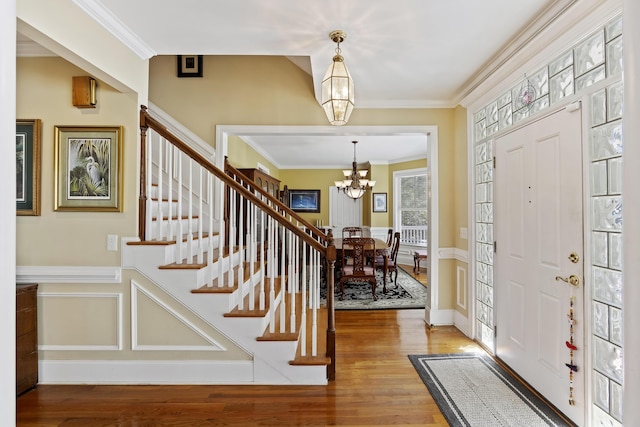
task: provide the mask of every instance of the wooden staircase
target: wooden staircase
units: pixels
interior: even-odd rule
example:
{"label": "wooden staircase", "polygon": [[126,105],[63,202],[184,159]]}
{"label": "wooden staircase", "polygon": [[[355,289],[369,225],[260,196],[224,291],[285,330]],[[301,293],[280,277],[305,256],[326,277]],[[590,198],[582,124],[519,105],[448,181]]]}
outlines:
{"label": "wooden staircase", "polygon": [[[320,307],[319,289],[323,282],[320,274],[326,274],[326,286],[333,286],[333,264],[335,253],[331,238],[303,220],[281,203],[258,188],[229,165],[221,171],[157,123],[143,107],[141,118],[143,132],[140,209],[140,240],[127,243],[123,249],[123,266],[138,270],[175,299],[251,355],[253,366],[252,384],[324,384],[335,376],[334,361],[335,335],[333,324],[333,300]],[[257,230],[257,223],[264,225]]]}

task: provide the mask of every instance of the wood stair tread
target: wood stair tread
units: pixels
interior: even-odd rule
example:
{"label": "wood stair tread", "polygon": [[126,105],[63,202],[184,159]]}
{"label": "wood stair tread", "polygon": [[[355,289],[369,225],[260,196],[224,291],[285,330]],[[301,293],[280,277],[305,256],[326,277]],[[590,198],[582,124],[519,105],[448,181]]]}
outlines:
{"label": "wood stair tread", "polygon": [[[268,279],[265,278],[265,306],[263,310],[259,309],[259,293],[255,291],[254,306],[253,310],[249,309],[249,302],[250,294],[248,294],[244,297],[243,304],[244,309],[240,310],[237,306],[232,310],[222,316],[227,317],[263,317],[268,314],[270,307],[269,288]],[[276,277],[274,282],[275,294],[278,295],[281,289],[280,277]]]}
{"label": "wood stair tread", "polygon": [[[197,255],[194,255],[192,259],[192,264],[188,264],[184,258],[183,263],[173,263],[162,265],[157,268],[161,269],[175,269],[182,270],[186,269],[188,270],[205,268],[207,265],[206,261],[202,263],[197,263]],[[219,249],[215,248],[213,251],[213,258],[215,262],[219,259]],[[225,246],[223,254],[223,258],[229,256],[229,250]],[[208,259],[208,252],[203,252],[203,259]],[[241,249],[236,246],[232,252],[236,253]]]}
{"label": "wood stair tread", "polygon": [[[133,241],[127,242],[127,245],[142,246],[161,246],[165,245],[166,246],[176,244],[178,240],[148,240],[144,241]],[[220,234],[217,232],[210,233],[208,232],[203,232],[202,238],[207,238],[211,235],[212,236],[217,236]],[[182,242],[185,243],[188,241],[188,234],[184,234],[182,238]],[[192,240],[199,240],[197,233],[192,234]]]}
{"label": "wood stair tread", "polygon": [[[238,271],[240,267],[235,265],[234,270],[234,281],[233,286],[218,286],[218,277],[212,280],[211,286],[207,285],[206,284],[196,289],[191,290],[192,293],[232,293],[238,288],[239,276]],[[251,275],[250,263],[245,261],[243,269],[243,283],[250,279]],[[223,283],[228,283],[229,272],[228,271],[223,274]],[[254,274],[258,271],[260,267],[259,263],[254,263]]]}

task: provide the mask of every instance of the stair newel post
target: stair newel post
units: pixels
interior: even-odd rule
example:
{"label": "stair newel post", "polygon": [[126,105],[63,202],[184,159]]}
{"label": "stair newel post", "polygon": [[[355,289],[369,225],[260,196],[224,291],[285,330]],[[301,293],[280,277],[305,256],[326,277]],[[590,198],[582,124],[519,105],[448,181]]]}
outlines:
{"label": "stair newel post", "polygon": [[203,197],[204,193],[203,184],[203,170],[202,166],[198,166],[198,207],[197,211],[198,221],[197,220],[198,228],[198,240],[197,263],[202,265],[203,261],[203,254],[204,250],[203,243],[203,223],[204,219],[203,210]]}
{"label": "stair newel post", "polygon": [[330,381],[335,380],[336,370],[335,364],[336,344],[335,318],[334,297],[334,281],[336,254],[336,250],[333,237],[332,230],[329,228],[327,250],[326,255],[326,259],[328,267],[326,272],[327,294],[327,335],[326,339],[327,351],[327,357],[331,358],[331,362],[327,367],[327,376]]}
{"label": "stair newel post", "polygon": [[146,207],[148,194],[147,189],[147,153],[147,137],[148,125],[146,120],[147,116],[147,107],[143,105],[140,112],[140,128],[141,132],[140,153],[139,199],[138,214],[138,236],[141,242],[146,240],[146,225],[152,223],[148,220]]}

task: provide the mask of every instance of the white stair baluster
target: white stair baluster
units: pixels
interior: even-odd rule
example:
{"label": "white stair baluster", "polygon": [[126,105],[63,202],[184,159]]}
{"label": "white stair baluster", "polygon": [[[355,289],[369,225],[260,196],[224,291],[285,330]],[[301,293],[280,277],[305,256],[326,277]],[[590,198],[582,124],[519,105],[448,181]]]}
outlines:
{"label": "white stair baluster", "polygon": [[203,223],[204,219],[203,210],[203,197],[204,193],[203,184],[203,168],[200,164],[196,163],[198,172],[198,201],[197,218],[198,216],[197,225],[198,240],[197,245],[197,263],[200,264],[204,263],[203,256],[204,249],[203,242]]}
{"label": "white stair baluster", "polygon": [[153,213],[152,195],[153,183],[152,163],[153,147],[153,138],[155,134],[150,128],[147,133],[146,148],[146,152],[147,156],[145,160],[146,162],[146,174],[145,178],[146,182],[145,221],[145,236],[146,240],[154,240],[153,226],[154,228]]}
{"label": "white stair baluster", "polygon": [[179,152],[178,157],[178,180],[177,185],[178,189],[177,200],[177,214],[178,230],[176,240],[177,254],[175,262],[178,264],[182,264],[184,251],[182,243],[182,237],[184,234],[184,224],[182,212],[183,212],[183,168],[184,154],[181,152]]}
{"label": "white stair baluster", "polygon": [[[193,166],[193,161],[189,156],[188,163],[188,197],[187,204],[188,202],[187,227],[187,255],[186,264],[192,264],[194,255],[193,240],[194,225],[193,222]],[[182,236],[179,242],[182,246]]]}

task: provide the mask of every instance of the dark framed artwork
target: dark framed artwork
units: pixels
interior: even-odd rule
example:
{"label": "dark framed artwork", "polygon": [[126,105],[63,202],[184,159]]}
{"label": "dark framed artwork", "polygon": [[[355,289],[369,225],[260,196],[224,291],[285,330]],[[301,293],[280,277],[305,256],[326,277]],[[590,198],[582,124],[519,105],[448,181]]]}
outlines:
{"label": "dark framed artwork", "polygon": [[16,215],[36,216],[40,216],[41,180],[41,119],[35,119],[31,120],[16,120]]}
{"label": "dark framed artwork", "polygon": [[177,55],[177,73],[178,77],[203,77],[203,55]]}
{"label": "dark framed artwork", "polygon": [[62,211],[122,212],[123,187],[123,171],[122,167],[123,147],[123,127],[110,127],[94,126],[88,127],[56,126],[54,154],[55,160],[55,194],[54,210]]}
{"label": "dark framed artwork", "polygon": [[372,203],[373,205],[373,212],[387,212],[387,193],[373,193]]}
{"label": "dark framed artwork", "polygon": [[289,189],[289,207],[296,212],[301,212],[320,213],[320,190],[297,190]]}

